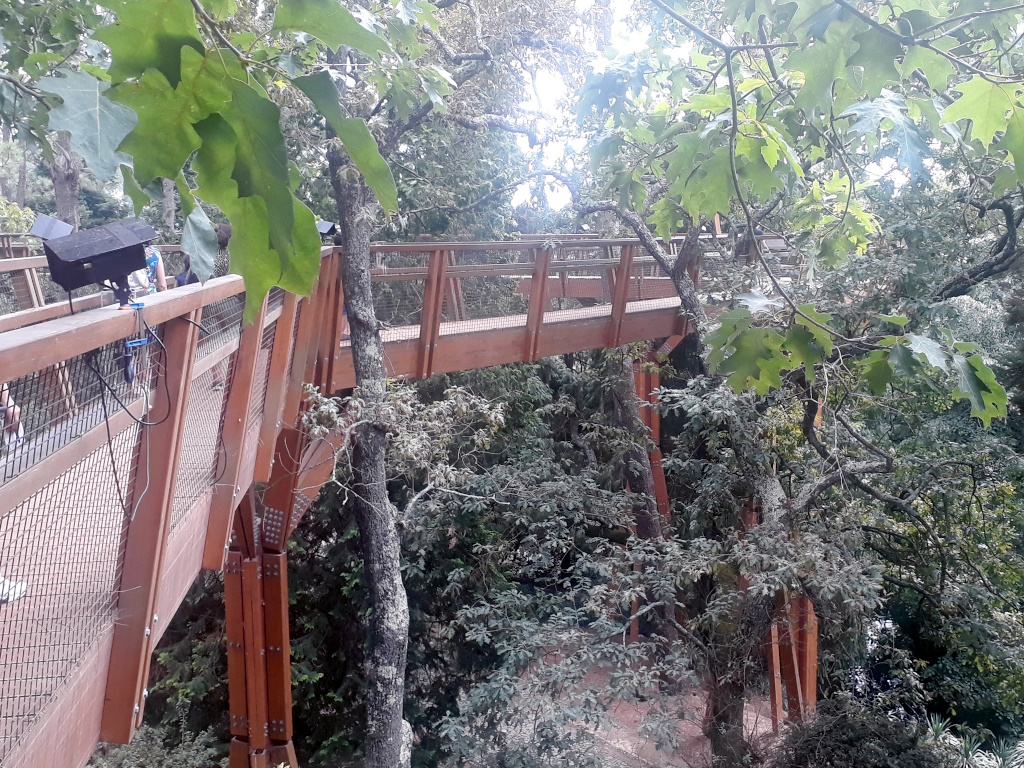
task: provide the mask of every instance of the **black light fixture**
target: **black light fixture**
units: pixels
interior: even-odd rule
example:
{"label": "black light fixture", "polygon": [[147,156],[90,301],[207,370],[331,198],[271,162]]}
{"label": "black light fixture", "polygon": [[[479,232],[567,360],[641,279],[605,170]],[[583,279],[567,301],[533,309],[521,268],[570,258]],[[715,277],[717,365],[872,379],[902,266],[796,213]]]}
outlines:
{"label": "black light fixture", "polygon": [[127,275],[146,266],[145,243],[158,237],[156,231],[141,219],[133,218],[43,241],[52,279],[67,292],[92,284],[102,285],[107,282],[122,305],[129,303],[131,297]]}
{"label": "black light fixture", "polygon": [[335,223],[323,220],[318,220],[316,223],[317,229],[321,237],[334,235],[337,229],[337,225]]}

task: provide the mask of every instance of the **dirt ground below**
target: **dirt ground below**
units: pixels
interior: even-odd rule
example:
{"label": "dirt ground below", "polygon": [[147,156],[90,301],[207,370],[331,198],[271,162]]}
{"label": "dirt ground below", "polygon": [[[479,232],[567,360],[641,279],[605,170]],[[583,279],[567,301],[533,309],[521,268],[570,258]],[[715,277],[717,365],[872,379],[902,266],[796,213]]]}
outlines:
{"label": "dirt ground below", "polygon": [[[644,735],[642,726],[653,705],[648,704],[618,703],[608,712],[603,726],[594,733],[607,768],[647,768],[651,766],[670,768],[708,768],[711,764],[710,744],[702,729],[707,700],[706,692],[699,688],[692,688],[670,698],[670,707],[681,713],[678,729],[679,745],[672,753],[658,748],[654,741]],[[745,731],[749,739],[756,743],[772,739],[772,729],[770,703],[766,697],[753,697],[747,701],[744,712]]]}

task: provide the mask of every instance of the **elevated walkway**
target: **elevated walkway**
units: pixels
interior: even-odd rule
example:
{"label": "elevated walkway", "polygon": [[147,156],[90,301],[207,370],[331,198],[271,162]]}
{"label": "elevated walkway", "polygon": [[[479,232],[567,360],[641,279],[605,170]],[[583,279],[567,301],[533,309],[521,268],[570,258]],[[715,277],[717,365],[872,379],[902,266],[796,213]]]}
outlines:
{"label": "elevated walkway", "polygon": [[[0,607],[0,764],[6,768],[73,768],[85,764],[97,741],[127,742],[141,721],[152,653],[201,568],[225,571],[233,765],[292,761],[285,543],[332,469],[337,436],[312,442],[300,429],[303,382],[311,382],[324,393],[342,393],[355,383],[344,315],[338,251],[326,247],[316,288],[308,299],[273,290],[252,325],[241,326],[243,280],[233,275],[151,296],[139,312],[120,311],[91,296],[78,305],[92,308],[69,315],[56,305],[32,307],[0,320],[0,373],[23,412],[24,444],[0,453],[0,574],[28,585],[27,597]],[[587,239],[562,242],[379,244],[373,281],[390,375],[414,378],[686,334],[674,292],[652,260],[640,258],[637,241]]]}

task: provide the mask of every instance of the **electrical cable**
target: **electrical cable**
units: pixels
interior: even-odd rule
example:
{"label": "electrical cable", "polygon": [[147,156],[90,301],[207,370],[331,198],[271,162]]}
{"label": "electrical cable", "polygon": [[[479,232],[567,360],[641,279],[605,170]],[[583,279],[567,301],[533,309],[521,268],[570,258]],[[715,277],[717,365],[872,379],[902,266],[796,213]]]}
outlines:
{"label": "electrical cable", "polygon": [[[106,430],[107,438],[107,445],[112,467],[115,484],[122,510],[127,517],[128,511],[124,493],[122,489],[117,470],[116,458],[114,453],[113,444],[113,440],[110,427],[108,410],[107,410],[104,390],[101,385],[100,391],[102,408]],[[87,367],[91,368],[102,383],[102,377],[98,370],[87,363]]]}

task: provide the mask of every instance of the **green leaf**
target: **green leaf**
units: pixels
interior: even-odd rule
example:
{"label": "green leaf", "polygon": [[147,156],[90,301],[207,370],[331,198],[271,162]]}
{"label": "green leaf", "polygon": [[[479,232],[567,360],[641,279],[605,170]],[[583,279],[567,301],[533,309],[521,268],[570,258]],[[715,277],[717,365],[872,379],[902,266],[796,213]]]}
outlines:
{"label": "green leaf", "polygon": [[188,255],[190,268],[200,281],[204,283],[213,275],[216,256],[218,252],[217,235],[213,225],[201,206],[195,206],[185,221],[181,243],[182,251]]}
{"label": "green leaf", "polygon": [[189,0],[104,0],[103,4],[118,15],[117,23],[98,29],[94,36],[110,48],[112,60],[109,70],[112,79],[116,84],[132,77],[140,77],[147,69],[154,68],[160,71],[173,87],[179,83],[183,47],[190,47],[202,55],[205,49],[197,28],[194,8]]}
{"label": "green leaf", "polygon": [[1012,155],[1018,181],[1024,181],[1024,109],[1015,105],[1008,122],[1005,133],[996,144],[996,148],[1007,151]]}
{"label": "green leaf", "polygon": [[911,46],[904,57],[901,67],[901,74],[906,79],[910,79],[914,71],[918,69],[922,71],[932,88],[940,92],[946,89],[949,77],[955,74],[955,68],[949,60],[935,51],[919,46]]}
{"label": "green leaf", "polygon": [[709,368],[714,372],[724,359],[730,344],[735,336],[743,330],[749,327],[752,321],[752,317],[749,311],[745,309],[736,309],[723,313],[719,318],[720,326],[706,336],[706,341],[711,349],[708,359]]}
{"label": "green leaf", "polygon": [[972,415],[980,419],[988,427],[993,417],[1005,418],[1007,414],[1007,397],[1005,389],[998,383],[992,370],[985,364],[981,355],[975,354],[968,358],[955,354],[952,359],[953,370],[957,378],[957,387],[954,391],[954,396],[971,401]]}
{"label": "green leaf", "polygon": [[863,377],[870,391],[877,396],[884,395],[894,379],[893,372],[889,360],[889,355],[883,350],[875,350],[864,360],[863,369]]}
{"label": "green leaf", "polygon": [[858,50],[847,60],[847,66],[861,68],[860,85],[870,98],[878,97],[885,85],[900,82],[901,77],[895,66],[894,62],[903,56],[903,47],[897,40],[890,36],[872,28],[852,38],[859,44]]}
{"label": "green leaf", "polygon": [[880,314],[879,319],[896,325],[900,327],[904,327],[909,323],[909,319],[905,316],[901,315],[894,315]]}
{"label": "green leaf", "polygon": [[891,348],[888,357],[889,362],[894,371],[909,378],[915,375],[921,371],[922,365],[908,348],[908,347],[900,343],[895,343]]}
{"label": "green leaf", "polygon": [[270,245],[284,262],[293,257],[294,250],[291,239],[294,221],[287,154],[280,126],[280,112],[277,106],[242,81],[230,81],[233,96],[220,113],[235,133],[235,159],[232,177],[237,184],[239,199],[257,195],[265,200],[267,213]]}
{"label": "green leaf", "polygon": [[308,76],[296,78],[293,82],[314,104],[340,139],[353,162],[362,174],[367,184],[374,193],[385,211],[397,211],[397,188],[391,171],[381,155],[377,143],[362,120],[344,117],[340,107],[337,89],[327,71],[321,71]]}
{"label": "green leaf", "polygon": [[830,29],[825,33],[824,39],[815,40],[813,44],[798,49],[786,59],[785,69],[789,71],[798,71],[804,73],[804,83],[799,92],[795,102],[797,106],[809,112],[816,109],[822,114],[829,114],[833,101],[832,89],[836,80],[847,77],[847,60],[856,49],[857,43],[851,38]]}
{"label": "green leaf", "polygon": [[387,46],[379,36],[361,26],[354,16],[336,0],[282,0],[276,10],[273,29],[277,31],[300,31],[311,35],[335,51],[343,45],[356,49],[378,62],[381,53],[387,50]]}
{"label": "green leaf", "polygon": [[941,346],[936,342],[929,338],[913,334],[906,334],[905,337],[908,341],[909,345],[911,351],[925,359],[929,365],[944,371],[948,370],[946,355]]}
{"label": "green leaf", "polygon": [[62,97],[63,103],[49,111],[49,126],[52,131],[67,131],[70,135],[71,147],[84,159],[86,164],[101,181],[111,181],[115,176],[119,165],[130,162],[128,158],[117,151],[118,146],[135,125],[137,118],[132,110],[109,100],[104,94],[110,85],[86,73],[61,70],[64,76],[43,78],[39,83],[40,90]]}
{"label": "green leaf", "polygon": [[732,353],[722,361],[718,367],[719,371],[728,374],[727,382],[736,392],[751,387],[759,394],[765,394],[773,388],[782,388],[780,372],[787,362],[787,358],[782,353],[781,348],[784,338],[773,329],[769,328],[751,327],[736,334],[731,341]]}
{"label": "green leaf", "polygon": [[991,82],[978,75],[974,75],[970,80],[952,87],[954,91],[959,91],[962,95],[945,109],[942,123],[947,124],[963,119],[971,119],[973,126],[973,138],[978,139],[987,147],[992,143],[995,133],[1004,130],[1007,125],[1007,114],[1014,106],[1016,92],[1006,86]]}
{"label": "green leaf", "polygon": [[831,355],[833,347],[833,339],[832,334],[817,325],[828,327],[828,323],[832,318],[830,314],[817,312],[812,304],[803,304],[798,307],[803,316],[797,313],[794,318],[795,323],[804,327],[811,333],[815,340],[822,348],[826,355]]}
{"label": "green leaf", "polygon": [[814,381],[814,366],[824,360],[826,353],[818,339],[807,327],[800,325],[793,325],[788,329],[782,349],[790,354],[790,362],[789,367],[794,368],[804,366],[806,379],[810,381]]}
{"label": "green leaf", "polygon": [[143,190],[136,180],[130,167],[126,165],[121,165],[120,169],[122,176],[122,187],[124,192],[131,200],[133,204],[133,209],[136,216],[140,215],[144,207],[151,202],[149,195]]}
{"label": "green leaf", "polygon": [[125,83],[115,88],[114,95],[117,101],[132,109],[138,117],[138,122],[119,147],[133,157],[136,176],[141,185],[146,186],[157,177],[174,178],[192,153],[200,146],[200,140],[187,117],[190,105],[172,88],[164,75],[156,69],[149,69],[139,80]]}

